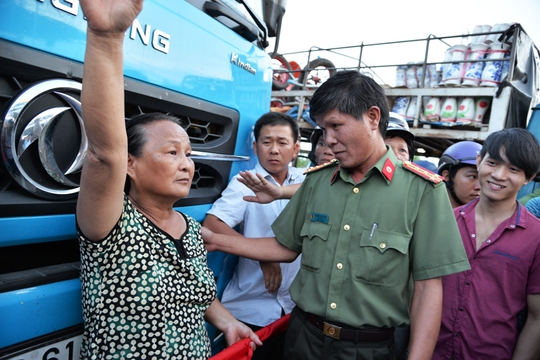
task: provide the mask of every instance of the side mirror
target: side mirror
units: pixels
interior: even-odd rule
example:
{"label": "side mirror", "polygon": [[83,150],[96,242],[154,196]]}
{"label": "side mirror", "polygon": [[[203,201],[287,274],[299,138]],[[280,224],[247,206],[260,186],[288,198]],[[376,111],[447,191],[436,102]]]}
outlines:
{"label": "side mirror", "polygon": [[264,0],[264,21],[268,29],[268,37],[279,37],[279,33],[283,16],[285,11],[287,0]]}

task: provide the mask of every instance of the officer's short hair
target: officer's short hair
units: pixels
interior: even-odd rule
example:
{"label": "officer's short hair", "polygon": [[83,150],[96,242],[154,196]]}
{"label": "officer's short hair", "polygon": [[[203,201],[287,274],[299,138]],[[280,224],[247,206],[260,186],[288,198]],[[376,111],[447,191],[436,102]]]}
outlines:
{"label": "officer's short hair", "polygon": [[310,102],[310,117],[315,120],[319,117],[335,109],[342,113],[361,119],[366,112],[373,106],[377,106],[380,109],[381,117],[379,124],[379,130],[383,138],[385,136],[389,119],[389,108],[384,89],[370,77],[355,71],[339,71],[320,86],[315,92]]}

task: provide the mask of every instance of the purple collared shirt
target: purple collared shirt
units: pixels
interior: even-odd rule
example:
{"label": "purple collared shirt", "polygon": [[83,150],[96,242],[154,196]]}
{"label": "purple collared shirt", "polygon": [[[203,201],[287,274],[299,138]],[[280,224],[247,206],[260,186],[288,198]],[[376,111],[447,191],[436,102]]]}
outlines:
{"label": "purple collared shirt", "polygon": [[475,207],[479,203],[478,199],[454,210],[459,229],[470,264],[471,270],[443,277],[443,308],[441,329],[433,360],[450,359],[453,352],[455,360],[470,359],[511,359],[518,337],[518,315],[526,306],[527,294],[540,294],[540,220],[533,216],[518,202],[517,209],[511,217],[501,223],[477,251],[476,242]]}

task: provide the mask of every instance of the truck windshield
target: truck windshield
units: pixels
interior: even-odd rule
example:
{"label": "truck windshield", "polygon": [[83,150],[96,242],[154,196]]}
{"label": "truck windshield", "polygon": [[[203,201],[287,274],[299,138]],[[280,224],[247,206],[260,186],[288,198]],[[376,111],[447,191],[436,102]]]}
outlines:
{"label": "truck windshield", "polygon": [[263,17],[263,11],[262,0],[246,0],[239,2],[235,0],[221,0],[225,4],[233,9],[239,13],[247,20],[251,22],[256,23],[243,4],[246,4],[261,20]]}
{"label": "truck windshield", "polygon": [[264,8],[262,0],[187,0],[187,2],[199,9],[223,24],[247,40],[256,44],[263,49],[268,46],[268,27],[275,28],[276,24],[266,24],[264,20],[264,11],[268,10]]}

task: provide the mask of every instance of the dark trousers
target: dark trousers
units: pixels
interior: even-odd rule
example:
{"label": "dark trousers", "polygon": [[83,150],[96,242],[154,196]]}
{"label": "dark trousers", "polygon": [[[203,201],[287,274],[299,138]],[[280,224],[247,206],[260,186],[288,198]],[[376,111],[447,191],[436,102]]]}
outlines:
{"label": "dark trousers", "polygon": [[395,360],[404,360],[408,359],[408,348],[410,337],[410,326],[406,326],[404,327],[397,327],[394,334],[395,346]]}
{"label": "dark trousers", "polygon": [[394,360],[394,340],[392,336],[388,341],[380,342],[359,342],[334,339],[325,335],[314,325],[307,321],[307,314],[297,308],[292,311],[285,339],[285,359],[290,360],[315,360],[319,359],[330,360]]}

